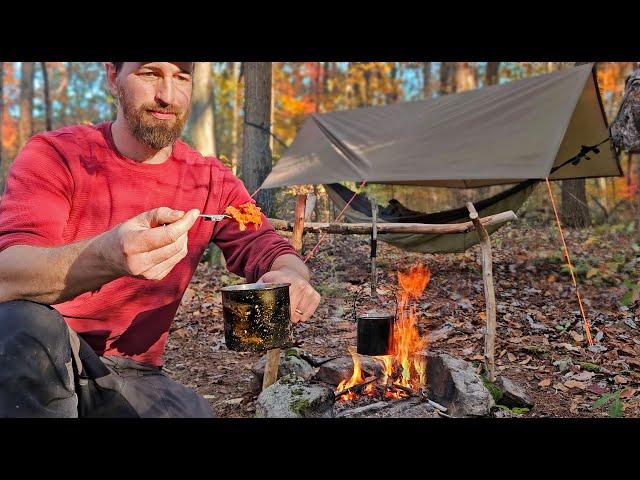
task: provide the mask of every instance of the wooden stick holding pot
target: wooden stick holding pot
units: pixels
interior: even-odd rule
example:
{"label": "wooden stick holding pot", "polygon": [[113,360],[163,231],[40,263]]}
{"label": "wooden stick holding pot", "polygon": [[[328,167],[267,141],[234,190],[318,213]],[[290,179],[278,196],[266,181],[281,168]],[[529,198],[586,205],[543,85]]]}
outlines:
{"label": "wooden stick holding pot", "polygon": [[[299,253],[302,251],[305,216],[305,211],[307,194],[299,194],[297,197],[295,212],[295,219],[292,238],[292,244],[295,250]],[[263,379],[262,390],[266,389],[277,380],[280,360],[281,348],[275,348],[267,351],[267,359]]]}

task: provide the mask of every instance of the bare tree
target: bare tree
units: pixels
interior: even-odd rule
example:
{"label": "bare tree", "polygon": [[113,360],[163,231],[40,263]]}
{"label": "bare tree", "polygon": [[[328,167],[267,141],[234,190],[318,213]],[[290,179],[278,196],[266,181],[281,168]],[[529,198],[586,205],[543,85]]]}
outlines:
{"label": "bare tree", "polygon": [[439,91],[440,95],[443,95],[451,93],[455,93],[456,89],[455,80],[455,62],[441,62],[440,69],[440,84]]}
{"label": "bare tree", "polygon": [[211,102],[213,88],[211,78],[211,66],[210,62],[196,62],[194,72],[194,81],[192,97],[192,111],[189,122],[191,140],[194,146],[202,155],[209,156],[216,154],[216,149],[214,135],[214,121],[212,101]]}
{"label": "bare tree", "polygon": [[45,111],[45,129],[48,131],[52,130],[51,107],[50,97],[49,82],[49,77],[47,67],[47,62],[40,62],[42,70],[43,78],[44,101]]}
{"label": "bare tree", "polygon": [[234,174],[238,174],[238,124],[240,105],[240,89],[239,87],[241,79],[241,62],[233,62],[234,95],[233,108],[231,136],[232,150],[232,169]]}
{"label": "bare tree", "polygon": [[423,95],[423,99],[427,99],[431,98],[432,93],[431,84],[431,62],[422,62],[423,83],[423,87],[422,91]]}
{"label": "bare tree", "polygon": [[494,85],[499,83],[499,76],[500,62],[487,62],[484,84],[487,85]]}
{"label": "bare tree", "polygon": [[21,149],[32,134],[33,130],[32,110],[33,108],[33,88],[34,62],[21,62],[21,69],[20,94],[20,117],[18,127],[18,148]]}
{"label": "bare tree", "polygon": [[[242,160],[242,179],[249,192],[253,193],[259,187],[270,172],[272,167],[272,154],[269,146],[271,109],[271,98],[272,66],[271,62],[245,62],[244,67],[244,80],[245,80],[243,145]],[[259,191],[255,198],[256,202],[267,216],[271,214],[273,206],[273,193],[271,189]]]}

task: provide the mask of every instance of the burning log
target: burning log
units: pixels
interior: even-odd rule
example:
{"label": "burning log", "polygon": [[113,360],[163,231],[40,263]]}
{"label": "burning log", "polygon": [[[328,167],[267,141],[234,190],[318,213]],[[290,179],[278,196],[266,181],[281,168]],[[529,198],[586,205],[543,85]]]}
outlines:
{"label": "burning log", "polygon": [[487,322],[485,338],[485,365],[489,382],[495,382],[495,359],[496,315],[496,305],[492,271],[492,259],[491,246],[489,236],[483,225],[482,220],[478,218],[478,214],[473,204],[468,201],[467,206],[470,213],[470,217],[474,225],[480,241],[482,260],[482,266],[486,306]]}
{"label": "burning log", "polygon": [[367,378],[362,382],[357,384],[339,391],[335,392],[335,397],[338,398],[349,393],[358,393],[362,391],[364,387],[374,382],[378,379],[375,375]]}
{"label": "burning log", "polygon": [[[377,223],[376,228],[378,234],[391,233],[438,234],[446,234],[467,233],[476,228],[472,222],[445,224],[399,223]],[[373,230],[372,223],[334,223],[304,222],[304,233],[320,233],[324,232],[332,234],[371,234]],[[518,219],[513,211],[509,211],[487,216],[480,219],[480,223],[485,226],[490,226]],[[277,231],[293,231],[295,222],[277,219],[269,218],[269,222]]]}

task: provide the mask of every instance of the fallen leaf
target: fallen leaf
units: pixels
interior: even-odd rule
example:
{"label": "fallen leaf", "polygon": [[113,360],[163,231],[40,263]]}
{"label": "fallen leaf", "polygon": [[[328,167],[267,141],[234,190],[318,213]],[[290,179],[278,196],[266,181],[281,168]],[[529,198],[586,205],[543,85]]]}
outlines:
{"label": "fallen leaf", "polygon": [[603,383],[594,383],[590,384],[587,386],[587,390],[593,393],[601,395],[609,391],[609,389],[605,382],[601,382]]}
{"label": "fallen leaf", "polygon": [[570,335],[576,343],[579,343],[583,341],[584,339],[583,335],[579,334],[576,332],[572,330],[568,332]]}
{"label": "fallen leaf", "polygon": [[578,401],[579,400],[572,400],[570,407],[570,412],[573,413],[577,413]]}
{"label": "fallen leaf", "polygon": [[244,400],[243,397],[238,397],[240,398],[236,398],[224,401],[223,403],[228,404],[236,405],[241,403]]}
{"label": "fallen leaf", "polygon": [[500,358],[506,354],[507,352],[506,348],[505,350],[504,348],[500,353],[498,357],[499,358]]}
{"label": "fallen leaf", "polygon": [[576,388],[583,389],[583,390],[587,388],[587,385],[583,382],[577,381],[572,379],[565,382],[564,381],[564,385],[568,388]]}
{"label": "fallen leaf", "polygon": [[517,358],[513,353],[509,352],[507,355],[509,361],[512,362],[516,361],[516,357]]}
{"label": "fallen leaf", "polygon": [[628,383],[628,379],[625,377],[621,375],[616,375],[614,378],[614,382],[617,384],[624,384]]}
{"label": "fallen leaf", "polygon": [[568,391],[568,388],[567,388],[563,385],[560,383],[555,383],[553,386],[554,389],[559,390],[564,392]]}
{"label": "fallen leaf", "polygon": [[523,361],[519,362],[521,365],[525,365],[530,362],[532,358],[531,356],[527,356]]}
{"label": "fallen leaf", "polygon": [[585,381],[589,380],[596,375],[592,372],[586,371],[584,371],[573,377],[573,380],[581,381]]}
{"label": "fallen leaf", "polygon": [[172,332],[181,338],[184,338],[189,336],[189,333],[186,327],[182,327]]}
{"label": "fallen leaf", "polygon": [[566,350],[571,351],[578,352],[580,351],[580,347],[574,346],[568,343],[563,343],[559,344],[560,347],[564,347]]}
{"label": "fallen leaf", "polygon": [[484,360],[484,356],[479,354],[477,355],[473,355],[475,356],[471,357],[471,360],[483,361]]}
{"label": "fallen leaf", "polygon": [[546,387],[550,386],[552,381],[551,378],[547,378],[545,379],[544,379],[538,383],[538,386],[542,387]]}
{"label": "fallen leaf", "polygon": [[630,388],[625,388],[620,394],[620,398],[621,398],[625,399],[630,398],[635,394],[637,390],[629,387]]}

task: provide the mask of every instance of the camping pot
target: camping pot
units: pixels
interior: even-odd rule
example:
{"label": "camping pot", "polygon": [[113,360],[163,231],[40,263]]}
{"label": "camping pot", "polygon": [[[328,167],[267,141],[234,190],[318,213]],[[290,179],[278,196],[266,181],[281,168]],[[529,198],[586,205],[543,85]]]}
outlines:
{"label": "camping pot", "polygon": [[395,321],[395,312],[369,312],[357,316],[357,353],[370,356],[389,355],[393,352],[393,329]]}
{"label": "camping pot", "polygon": [[224,287],[221,289],[224,321],[225,343],[230,350],[256,352],[289,346],[292,342],[292,325],[290,319],[289,283],[252,283]]}

